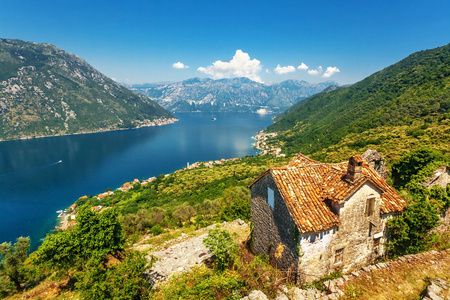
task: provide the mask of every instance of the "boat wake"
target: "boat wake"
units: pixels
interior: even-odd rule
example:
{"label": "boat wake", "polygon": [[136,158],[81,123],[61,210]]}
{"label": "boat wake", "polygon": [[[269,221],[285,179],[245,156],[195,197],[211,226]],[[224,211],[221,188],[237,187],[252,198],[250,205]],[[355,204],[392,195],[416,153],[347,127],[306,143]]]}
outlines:
{"label": "boat wake", "polygon": [[32,167],[21,170],[19,170],[3,174],[0,174],[0,178],[16,175],[32,171],[40,170],[48,168],[59,164],[63,162],[64,161],[60,160],[58,161],[53,163],[42,165]]}

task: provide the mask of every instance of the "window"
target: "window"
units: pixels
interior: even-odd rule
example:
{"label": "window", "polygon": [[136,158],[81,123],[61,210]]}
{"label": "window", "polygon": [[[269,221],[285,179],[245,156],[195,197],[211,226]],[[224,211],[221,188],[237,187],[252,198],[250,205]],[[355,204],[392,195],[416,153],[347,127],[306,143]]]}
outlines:
{"label": "window", "polygon": [[380,243],[380,238],[374,238],[374,247],[377,247]]}
{"label": "window", "polygon": [[334,264],[337,264],[342,262],[343,260],[343,256],[344,248],[340,248],[342,249],[339,249],[335,251],[335,255]]}
{"label": "window", "polygon": [[373,215],[374,211],[375,198],[368,198],[366,204],[365,216],[368,217]]}
{"label": "window", "polygon": [[268,204],[273,210],[274,206],[274,192],[269,186],[268,188]]}

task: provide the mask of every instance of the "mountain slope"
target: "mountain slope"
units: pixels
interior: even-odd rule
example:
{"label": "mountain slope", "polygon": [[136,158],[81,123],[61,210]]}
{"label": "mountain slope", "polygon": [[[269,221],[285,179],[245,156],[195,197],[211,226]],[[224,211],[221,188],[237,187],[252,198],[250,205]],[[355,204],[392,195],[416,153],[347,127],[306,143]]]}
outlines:
{"label": "mountain slope", "polygon": [[330,81],[317,84],[310,84],[304,81],[290,80],[285,81],[279,84],[268,85],[255,82],[247,78],[240,78],[213,80],[209,79],[193,78],[182,82],[172,83],[135,85],[131,86],[132,90],[139,92],[147,96],[172,112],[190,112],[194,111],[217,112],[255,112],[260,109],[264,109],[271,112],[281,112],[299,101],[307,97],[317,93],[332,85],[338,84]]}
{"label": "mountain slope", "polygon": [[163,108],[146,97],[128,90],[102,74],[82,59],[55,46],[48,44],[40,44],[16,40],[0,39],[0,140],[13,139],[35,136],[44,136],[108,130],[149,124],[157,119],[161,122],[174,116]]}
{"label": "mountain slope", "polygon": [[[277,139],[285,148],[289,152],[301,151],[306,154],[316,154],[326,158],[327,148],[336,146],[346,138],[348,143],[354,143],[362,147],[369,144],[384,145],[390,139],[378,134],[379,141],[370,141],[371,131],[382,127],[385,134],[392,128],[404,127],[401,132],[410,136],[415,134],[411,131],[417,130],[417,135],[423,138],[433,136],[433,131],[427,128],[446,126],[449,118],[450,100],[450,44],[436,49],[417,52],[397,63],[380,71],[353,85],[326,93],[317,94],[303,101],[287,114],[277,119],[275,124],[269,127],[267,131],[275,131],[279,132]],[[447,141],[449,132],[443,131],[444,135],[431,139],[422,145],[431,146]],[[355,138],[349,140],[349,135]]]}

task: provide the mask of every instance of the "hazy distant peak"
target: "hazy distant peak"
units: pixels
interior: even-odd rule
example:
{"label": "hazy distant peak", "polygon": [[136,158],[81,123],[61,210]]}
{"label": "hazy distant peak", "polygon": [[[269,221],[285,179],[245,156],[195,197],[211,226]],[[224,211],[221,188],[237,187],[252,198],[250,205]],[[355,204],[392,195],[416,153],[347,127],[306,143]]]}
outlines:
{"label": "hazy distant peak", "polygon": [[149,97],[164,107],[174,112],[190,112],[194,111],[219,112],[255,112],[262,109],[269,112],[280,112],[286,109],[305,98],[320,92],[329,86],[337,83],[329,82],[315,84],[311,84],[305,81],[293,80],[287,80],[278,84],[265,84],[254,81],[246,77],[223,78],[215,80],[208,78],[199,78],[197,77],[178,82],[166,84],[131,85],[132,89]]}

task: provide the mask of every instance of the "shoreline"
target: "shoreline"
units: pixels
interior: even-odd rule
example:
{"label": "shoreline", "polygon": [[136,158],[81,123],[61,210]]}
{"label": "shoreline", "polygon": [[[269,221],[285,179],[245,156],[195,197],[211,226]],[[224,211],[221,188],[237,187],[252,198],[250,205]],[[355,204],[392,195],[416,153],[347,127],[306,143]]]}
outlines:
{"label": "shoreline", "polygon": [[[77,206],[75,202],[80,199],[87,198],[87,196],[85,195],[77,199],[71,206],[64,209],[55,212],[59,215],[56,217],[57,223],[53,230],[67,230],[67,228],[76,224],[76,212]],[[204,166],[210,168],[214,168],[215,165],[221,165],[226,162],[237,161],[242,159],[242,157],[235,157],[233,158],[224,158],[216,160],[204,161],[198,161],[191,164],[187,161],[187,166],[181,169],[176,170],[170,173],[164,174],[165,177],[171,176],[171,175],[185,171],[198,168],[201,166]],[[110,191],[98,194],[93,197],[101,201],[106,197],[112,195],[116,191],[129,192],[130,188],[131,190],[136,182],[144,186],[148,184],[157,179],[157,177],[153,176],[143,180],[135,179],[132,181],[126,182],[120,187]]]}
{"label": "shoreline", "polygon": [[129,130],[138,129],[144,127],[149,127],[169,125],[179,121],[179,118],[161,118],[150,121],[143,124],[139,124],[135,127],[131,128],[120,128],[110,129],[91,131],[83,131],[74,133],[62,134],[49,135],[35,136],[30,136],[11,139],[0,140],[0,142],[18,141],[23,140],[28,140],[44,138],[48,138],[66,136],[73,136],[77,135],[90,134],[110,132],[125,130]]}

